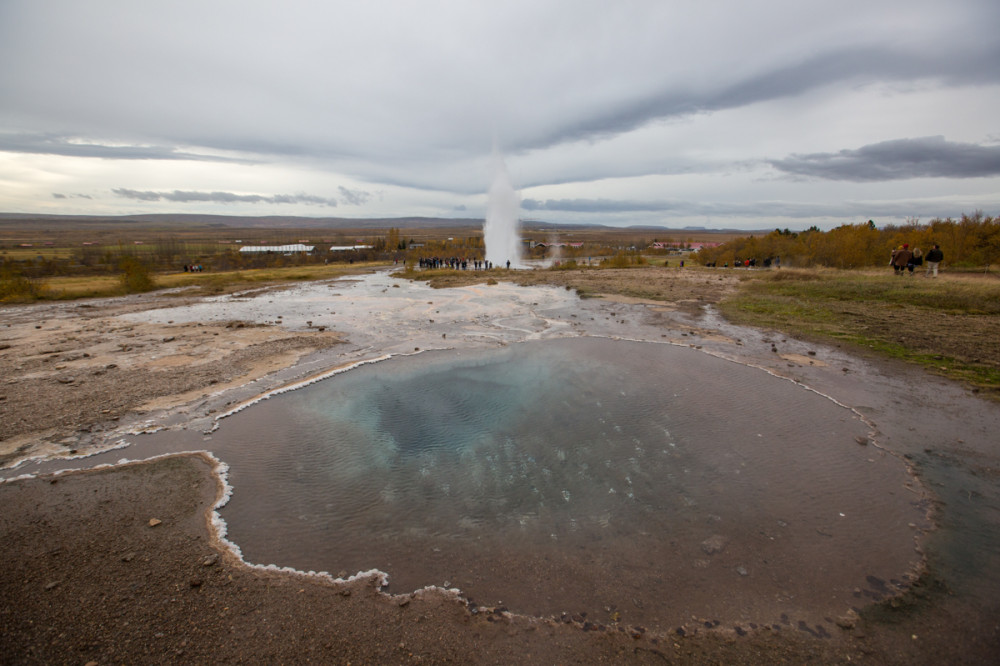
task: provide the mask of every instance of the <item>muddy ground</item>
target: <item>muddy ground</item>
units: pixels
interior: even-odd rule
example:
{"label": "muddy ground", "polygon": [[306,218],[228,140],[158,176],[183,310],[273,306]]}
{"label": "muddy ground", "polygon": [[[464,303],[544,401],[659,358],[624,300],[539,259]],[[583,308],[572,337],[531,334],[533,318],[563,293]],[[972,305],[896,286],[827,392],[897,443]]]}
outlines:
{"label": "muddy ground", "polygon": [[[1000,650],[1000,605],[990,589],[996,578],[975,572],[953,584],[952,563],[936,566],[903,597],[871,606],[828,637],[815,637],[792,626],[756,627],[742,635],[705,628],[681,633],[640,627],[590,624],[585,618],[531,618],[473,605],[439,591],[393,596],[379,593],[369,578],[344,584],[247,566],[220,544],[208,518],[221,490],[209,460],[191,455],[109,469],[0,483],[0,659],[5,663],[217,662],[442,663],[460,661],[476,663],[995,663]],[[264,382],[311,355],[351,342],[346,332],[236,321],[173,322],[135,321],[121,316],[177,305],[177,297],[147,296],[97,301],[4,308],[0,318],[0,455],[9,464],[29,456],[63,456],[106,442],[106,435],[164,410],[184,411],[259,379]],[[993,506],[989,488],[1000,475],[999,459],[982,432],[997,416],[974,396],[913,369],[887,364],[867,372],[845,352],[806,354],[806,348],[769,331],[725,330],[701,309],[735,287],[735,278],[674,271],[640,272],[601,271],[617,296],[592,307],[617,316],[641,317],[658,326],[673,312],[694,316],[669,334],[720,347],[721,354],[750,354],[801,379],[856,397],[858,410],[884,420],[885,439],[918,467],[926,460],[925,482],[939,493],[941,505],[968,497]],[[924,430],[919,413],[939,404],[956,417],[926,442],[907,442],[907,428]],[[565,286],[592,295],[601,291],[600,276],[565,272]],[[985,595],[967,592],[982,575]]]}

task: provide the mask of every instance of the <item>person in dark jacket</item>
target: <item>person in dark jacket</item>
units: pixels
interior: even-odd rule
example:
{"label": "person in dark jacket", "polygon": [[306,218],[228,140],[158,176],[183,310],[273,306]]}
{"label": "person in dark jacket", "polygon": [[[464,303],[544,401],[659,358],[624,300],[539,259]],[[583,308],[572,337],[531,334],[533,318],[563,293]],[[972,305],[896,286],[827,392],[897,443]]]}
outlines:
{"label": "person in dark jacket", "polygon": [[943,259],[943,253],[938,244],[935,244],[932,249],[927,254],[925,258],[926,266],[925,277],[937,277],[939,264]]}

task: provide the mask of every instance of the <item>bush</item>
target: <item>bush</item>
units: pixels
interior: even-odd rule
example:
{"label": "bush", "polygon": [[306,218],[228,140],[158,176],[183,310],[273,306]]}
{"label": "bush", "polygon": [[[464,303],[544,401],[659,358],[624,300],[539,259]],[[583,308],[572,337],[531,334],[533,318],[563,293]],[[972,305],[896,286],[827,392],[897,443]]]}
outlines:
{"label": "bush", "polygon": [[150,291],[157,288],[149,266],[135,258],[126,256],[120,260],[119,266],[121,273],[119,277],[122,286],[126,293],[141,293]]}
{"label": "bush", "polygon": [[27,277],[10,267],[4,267],[0,272],[0,302],[11,303],[19,303],[32,302],[44,296],[45,288],[38,280]]}

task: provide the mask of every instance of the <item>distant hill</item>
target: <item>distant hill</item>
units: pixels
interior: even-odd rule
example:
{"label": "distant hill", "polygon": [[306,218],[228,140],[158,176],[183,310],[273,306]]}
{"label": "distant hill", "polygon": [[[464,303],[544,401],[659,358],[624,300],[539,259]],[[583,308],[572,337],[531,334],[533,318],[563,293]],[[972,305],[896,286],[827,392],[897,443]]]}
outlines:
{"label": "distant hill", "polygon": [[[439,229],[481,227],[485,221],[481,218],[442,218],[428,217],[362,218],[284,216],[253,216],[186,214],[153,214],[114,216],[27,214],[22,213],[0,213],[0,228],[61,227],[82,230],[111,230],[127,228],[136,230],[177,228],[192,229],[326,229],[374,230],[394,227],[401,229]],[[738,234],[743,235],[768,232],[768,230],[710,229],[699,227],[687,227],[680,229],[651,225],[616,227],[606,225],[578,223],[563,224],[534,219],[522,220],[522,227],[529,232],[556,230],[560,232],[589,231],[670,233]]]}
{"label": "distant hill", "polygon": [[14,224],[57,225],[68,224],[91,227],[104,226],[131,226],[135,228],[160,228],[174,224],[187,227],[218,228],[267,228],[309,229],[318,228],[382,229],[390,227],[403,228],[435,228],[481,226],[483,219],[407,217],[399,218],[356,218],[280,216],[243,216],[184,214],[156,214],[113,216],[20,214],[15,213],[0,213],[0,224],[7,226]]}

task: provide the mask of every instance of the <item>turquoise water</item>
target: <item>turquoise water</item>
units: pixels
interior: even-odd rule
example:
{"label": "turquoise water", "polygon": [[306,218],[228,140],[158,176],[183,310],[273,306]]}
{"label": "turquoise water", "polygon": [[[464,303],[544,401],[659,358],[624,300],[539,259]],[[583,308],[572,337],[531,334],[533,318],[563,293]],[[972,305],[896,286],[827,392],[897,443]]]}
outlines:
{"label": "turquoise water", "polygon": [[[231,466],[232,500],[221,512],[248,561],[342,574],[375,568],[388,572],[391,592],[409,591],[428,585],[452,585],[478,601],[542,615],[581,612],[663,625],[701,616],[727,619],[811,618],[847,611],[876,580],[905,588],[908,571],[918,562],[914,527],[926,525],[924,503],[904,487],[910,480],[903,463],[871,446],[860,446],[870,431],[856,414],[794,383],[684,347],[589,338],[519,344],[487,352],[426,353],[367,366],[273,398],[224,420],[210,448]],[[885,592],[880,582],[869,595]]]}

